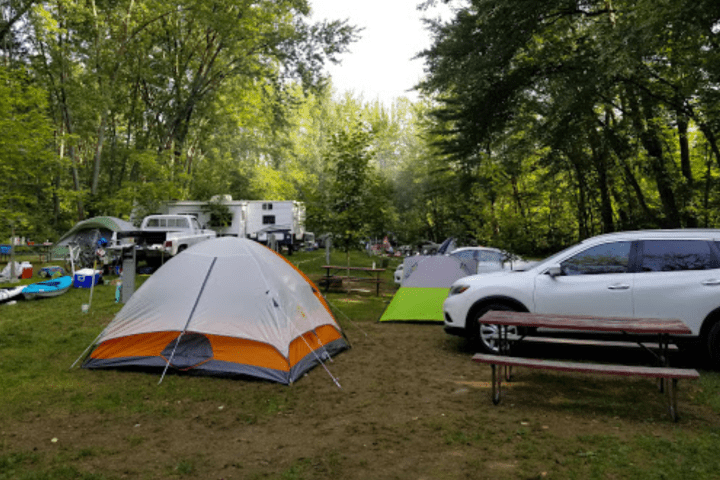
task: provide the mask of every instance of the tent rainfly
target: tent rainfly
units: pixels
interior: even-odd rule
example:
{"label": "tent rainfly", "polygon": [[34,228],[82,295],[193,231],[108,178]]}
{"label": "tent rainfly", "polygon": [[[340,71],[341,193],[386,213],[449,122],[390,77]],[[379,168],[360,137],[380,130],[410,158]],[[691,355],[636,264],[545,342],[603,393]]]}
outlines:
{"label": "tent rainfly", "polygon": [[434,255],[405,257],[403,267],[403,277],[401,285],[381,317],[379,321],[384,322],[406,321],[413,322],[443,322],[443,315],[442,306],[453,282],[460,278],[474,274],[477,270],[477,261],[473,259],[461,259],[454,256]]}
{"label": "tent rainfly", "polygon": [[250,376],[286,384],[292,383],[307,371],[348,347],[340,329],[319,291],[308,278],[280,255],[251,240],[232,237],[222,237],[202,242],[177,255],[154,273],[135,293],[93,344],[94,348],[83,364],[83,368],[142,367],[155,367],[223,376]]}

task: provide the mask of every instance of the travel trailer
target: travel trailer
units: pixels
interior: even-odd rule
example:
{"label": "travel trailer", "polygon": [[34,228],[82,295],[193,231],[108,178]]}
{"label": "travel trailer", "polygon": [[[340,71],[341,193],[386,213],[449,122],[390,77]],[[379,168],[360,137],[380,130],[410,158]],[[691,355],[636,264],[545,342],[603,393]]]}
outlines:
{"label": "travel trailer", "polygon": [[277,248],[286,247],[290,253],[301,248],[303,244],[305,233],[305,205],[301,202],[290,200],[279,201],[265,200],[233,200],[230,195],[215,196],[211,201],[228,207],[232,220],[228,226],[221,226],[213,219],[208,207],[209,202],[197,201],[181,201],[168,203],[161,212],[167,214],[192,215],[196,217],[201,225],[205,225],[217,232],[218,236],[235,236],[241,238],[249,238],[265,245],[270,245],[274,244]]}
{"label": "travel trailer", "polygon": [[246,237],[267,245],[271,243],[273,237],[278,247],[287,247],[289,254],[301,248],[303,244],[305,231],[305,207],[302,202],[292,201],[277,201],[260,200],[247,202],[248,211],[246,227]]}
{"label": "travel trailer", "polygon": [[190,215],[195,216],[200,224],[215,231],[218,236],[236,236],[242,238],[246,237],[246,231],[247,201],[241,200],[233,200],[231,196],[227,195],[213,197],[211,202],[216,202],[227,207],[232,216],[230,224],[226,226],[221,225],[217,220],[213,218],[208,206],[209,202],[201,201],[181,201],[169,203],[165,206],[162,213],[180,215]]}

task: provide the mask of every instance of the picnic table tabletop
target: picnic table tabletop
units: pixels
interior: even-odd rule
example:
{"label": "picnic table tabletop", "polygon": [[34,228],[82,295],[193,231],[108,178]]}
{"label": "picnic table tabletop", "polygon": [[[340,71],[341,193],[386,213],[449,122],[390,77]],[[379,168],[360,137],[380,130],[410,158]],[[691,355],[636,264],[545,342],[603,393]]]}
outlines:
{"label": "picnic table tabletop", "polygon": [[623,332],[643,334],[692,334],[690,328],[678,319],[638,318],[568,315],[546,314],[539,314],[524,312],[498,311],[489,311],[479,320],[483,323],[500,325],[534,327],[576,330],[584,330],[600,332]]}
{"label": "picnic table tabletop", "polygon": [[341,270],[361,271],[374,272],[383,272],[387,270],[384,268],[363,267],[351,266],[325,265],[320,268],[330,270],[334,270],[332,269]]}

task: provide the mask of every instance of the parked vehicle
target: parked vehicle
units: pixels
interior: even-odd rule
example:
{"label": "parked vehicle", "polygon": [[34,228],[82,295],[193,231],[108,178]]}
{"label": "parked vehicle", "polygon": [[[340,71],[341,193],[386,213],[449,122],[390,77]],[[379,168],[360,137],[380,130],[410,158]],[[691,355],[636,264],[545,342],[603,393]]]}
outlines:
{"label": "parked vehicle", "polygon": [[419,243],[417,248],[418,254],[425,255],[433,255],[437,253],[441,245],[428,240]]}
{"label": "parked vehicle", "polygon": [[[529,262],[518,256],[502,250],[490,247],[461,247],[451,251],[448,255],[457,257],[462,259],[475,260],[478,266],[477,273],[484,273],[503,270],[518,270],[525,269],[534,264],[536,262]],[[401,263],[396,269],[394,273],[394,282],[401,286],[403,275],[403,264]]]}
{"label": "parked vehicle", "polygon": [[305,233],[305,207],[302,202],[292,201],[274,201],[260,200],[258,201],[248,201],[248,210],[246,228],[247,237],[264,244],[269,244],[273,235],[278,247],[286,247],[289,255],[302,247]]}
{"label": "parked vehicle", "polygon": [[241,238],[249,238],[266,245],[273,243],[279,248],[285,246],[290,254],[303,247],[305,240],[305,219],[306,211],[304,203],[292,200],[282,201],[260,200],[233,200],[230,195],[215,196],[211,201],[227,208],[228,217],[222,225],[218,223],[218,219],[213,218],[212,210],[208,207],[210,202],[198,201],[182,201],[170,203],[165,206],[163,212],[169,214],[190,215],[196,217],[201,224],[212,226],[219,236],[235,236]]}
{"label": "parked vehicle", "polygon": [[476,273],[482,273],[501,270],[520,270],[527,269],[535,263],[527,261],[516,255],[502,250],[490,247],[459,247],[448,254],[451,256],[455,256],[460,258],[473,259],[477,261],[478,268]]}
{"label": "parked vehicle", "polygon": [[394,282],[399,285],[403,284],[402,283],[402,280],[404,268],[404,264],[400,263],[396,269],[394,273]]}
{"label": "parked vehicle", "polygon": [[144,218],[141,225],[141,230],[145,243],[145,254],[147,258],[162,256],[171,257],[183,251],[189,247],[202,241],[216,237],[216,231],[202,228],[196,217],[189,215],[151,215]]}
{"label": "parked vehicle", "polygon": [[[162,211],[164,214],[187,215],[196,217],[201,225],[206,225],[216,232],[218,236],[233,236],[244,238],[248,235],[246,227],[248,211],[248,201],[244,200],[233,200],[232,196],[228,195],[220,195],[212,198],[210,202],[200,201],[179,201],[166,204]],[[216,218],[218,214],[213,214],[213,210],[207,206],[211,203],[215,203],[222,206],[227,209],[227,218]]]}
{"label": "parked vehicle", "polygon": [[680,230],[653,230],[615,233],[593,237],[541,261],[525,271],[507,270],[462,278],[454,283],[444,304],[444,328],[447,333],[465,336],[477,341],[479,348],[489,352],[496,352],[497,328],[491,325],[480,325],[478,320],[489,310],[527,311],[532,313],[649,318],[679,318],[692,330],[693,340],[698,340],[704,352],[716,367],[720,366],[720,230],[684,229]]}

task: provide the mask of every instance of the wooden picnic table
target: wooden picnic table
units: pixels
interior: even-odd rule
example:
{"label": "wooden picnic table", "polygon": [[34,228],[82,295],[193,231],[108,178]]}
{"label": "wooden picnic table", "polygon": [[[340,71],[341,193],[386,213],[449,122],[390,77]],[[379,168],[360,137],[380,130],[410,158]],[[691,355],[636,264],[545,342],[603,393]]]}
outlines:
{"label": "wooden picnic table", "polygon": [[[603,333],[620,333],[625,334],[625,338],[635,342],[640,346],[644,348],[643,338],[638,335],[657,335],[659,355],[655,356],[658,364],[667,366],[670,341],[670,335],[687,335],[693,332],[680,319],[636,318],[541,314],[522,312],[500,311],[489,311],[480,319],[481,323],[497,325],[501,327],[512,326],[530,328],[543,328]],[[498,344],[501,353],[505,354],[509,352],[508,328],[499,328],[500,335]]]}
{"label": "wooden picnic table", "polygon": [[[376,295],[379,295],[380,284],[384,281],[380,277],[381,273],[387,270],[384,268],[341,266],[333,265],[324,265],[320,268],[326,269],[326,274],[324,278],[325,282],[325,291],[328,291],[333,280],[344,280],[360,282],[370,282],[376,284]],[[347,272],[356,272],[366,276],[344,275],[339,275],[339,273],[344,271]],[[371,276],[374,272],[375,277]]]}
{"label": "wooden picnic table", "polygon": [[[54,243],[46,242],[38,244],[32,243],[20,245],[16,245],[16,247],[23,247],[32,251],[38,255],[39,262],[47,262],[50,258],[50,252]],[[8,244],[2,244],[0,247],[0,260],[9,261],[12,246]]]}
{"label": "wooden picnic table", "polygon": [[[502,377],[495,369],[500,366],[505,366],[505,381],[511,381],[511,366],[581,373],[597,373],[627,376],[641,376],[658,378],[660,382],[660,390],[667,392],[670,417],[677,421],[676,383],[678,379],[694,379],[700,377],[695,369],[685,369],[669,368],[670,335],[691,335],[691,329],[679,319],[599,317],[587,316],[536,314],[525,312],[497,311],[489,311],[479,319],[482,324],[498,325],[498,343],[499,355],[478,354],[473,357],[473,361],[492,365],[492,395],[493,403],[499,403]],[[624,334],[624,338],[636,342],[654,357],[654,366],[611,365],[585,362],[562,362],[545,359],[538,359],[514,357],[510,354],[511,342],[508,333],[508,326],[531,328],[544,328],[604,333],[617,332]],[[654,352],[643,343],[647,335],[656,335],[658,340],[658,353]],[[521,341],[525,337],[521,335],[511,341]],[[572,339],[563,339],[571,343]]]}

